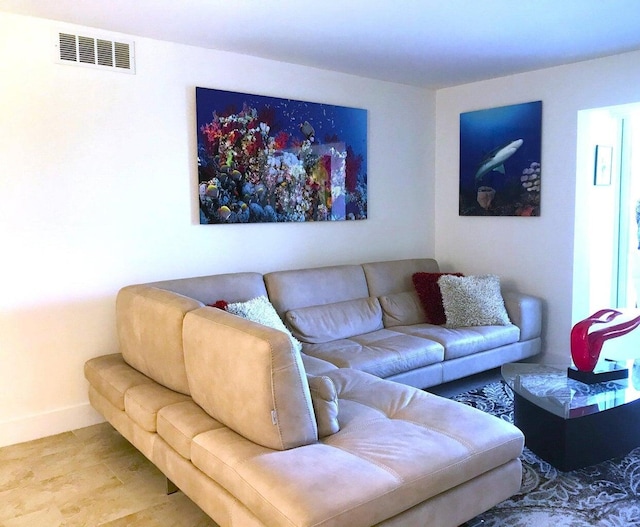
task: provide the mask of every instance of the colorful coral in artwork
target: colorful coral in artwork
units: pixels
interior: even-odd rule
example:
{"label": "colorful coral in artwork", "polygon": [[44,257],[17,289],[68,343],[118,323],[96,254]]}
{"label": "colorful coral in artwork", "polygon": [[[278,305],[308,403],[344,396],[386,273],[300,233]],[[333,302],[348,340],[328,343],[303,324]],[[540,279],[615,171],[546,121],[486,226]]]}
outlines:
{"label": "colorful coral in artwork", "polygon": [[242,110],[221,115],[214,111],[211,121],[200,125],[198,147],[199,194],[201,223],[233,223],[322,221],[367,218],[366,174],[362,173],[363,158],[334,136],[327,137],[325,142],[317,139],[313,125],[306,121],[299,126],[299,135],[282,129],[274,131],[275,116],[268,111],[259,112],[257,108],[244,104]]}

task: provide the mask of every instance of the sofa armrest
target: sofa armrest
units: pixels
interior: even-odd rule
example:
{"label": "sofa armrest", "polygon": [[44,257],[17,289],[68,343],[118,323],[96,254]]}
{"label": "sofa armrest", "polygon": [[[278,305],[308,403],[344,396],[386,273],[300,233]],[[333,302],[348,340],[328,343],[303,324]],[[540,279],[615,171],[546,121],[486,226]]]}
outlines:
{"label": "sofa armrest", "polygon": [[503,296],[507,312],[512,323],[520,328],[520,341],[524,341],[536,338],[541,336],[542,324],[542,299],[525,294],[511,291],[503,292]]}

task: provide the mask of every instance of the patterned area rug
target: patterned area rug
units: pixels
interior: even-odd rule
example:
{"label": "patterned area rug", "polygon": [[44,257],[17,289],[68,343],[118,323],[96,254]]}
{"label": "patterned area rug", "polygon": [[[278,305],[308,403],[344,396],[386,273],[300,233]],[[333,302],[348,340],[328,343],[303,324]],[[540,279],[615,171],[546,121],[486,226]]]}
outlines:
{"label": "patterned area rug", "polygon": [[[569,472],[559,471],[526,448],[522,456],[523,470],[523,480],[520,492],[467,524],[471,526],[480,525],[485,527],[640,527],[640,448],[635,449],[625,457],[613,459],[590,467]],[[470,391],[452,398],[513,423],[513,395],[510,389],[500,382],[496,382],[479,389]]]}

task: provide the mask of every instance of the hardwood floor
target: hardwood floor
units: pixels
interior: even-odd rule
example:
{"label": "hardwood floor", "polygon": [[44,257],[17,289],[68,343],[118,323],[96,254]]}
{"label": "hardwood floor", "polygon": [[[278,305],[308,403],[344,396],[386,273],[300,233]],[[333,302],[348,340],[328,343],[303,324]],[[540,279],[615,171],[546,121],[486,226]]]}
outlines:
{"label": "hardwood floor", "polygon": [[166,479],[152,464],[107,423],[93,426],[21,444],[0,448],[0,527],[216,527],[215,523],[181,492],[166,495]]}

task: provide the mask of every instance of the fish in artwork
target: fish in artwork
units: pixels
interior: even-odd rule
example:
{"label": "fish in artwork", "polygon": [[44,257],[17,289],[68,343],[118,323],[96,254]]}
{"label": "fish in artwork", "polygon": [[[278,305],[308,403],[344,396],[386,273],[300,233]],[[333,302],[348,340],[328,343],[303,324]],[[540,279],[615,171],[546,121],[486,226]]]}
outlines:
{"label": "fish in artwork", "polygon": [[221,218],[225,221],[228,219],[231,214],[231,211],[227,205],[221,207],[217,210]]}
{"label": "fish in artwork", "polygon": [[503,174],[505,173],[504,166],[504,162],[514,154],[523,144],[523,139],[517,139],[499,147],[488,153],[481,161],[475,175],[476,182],[480,182],[484,175],[492,171],[497,171]]}
{"label": "fish in artwork", "polygon": [[218,198],[219,194],[219,189],[216,185],[215,183],[210,183],[206,188],[205,194],[210,197],[216,199],[214,198]]}
{"label": "fish in artwork", "polygon": [[300,124],[300,130],[307,140],[313,141],[315,136],[315,131],[312,125],[307,121],[303,122],[305,123]]}

